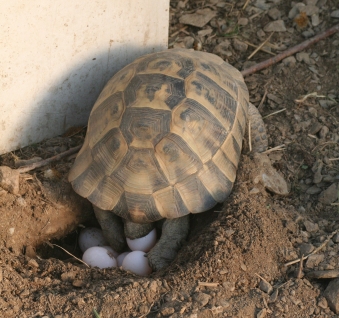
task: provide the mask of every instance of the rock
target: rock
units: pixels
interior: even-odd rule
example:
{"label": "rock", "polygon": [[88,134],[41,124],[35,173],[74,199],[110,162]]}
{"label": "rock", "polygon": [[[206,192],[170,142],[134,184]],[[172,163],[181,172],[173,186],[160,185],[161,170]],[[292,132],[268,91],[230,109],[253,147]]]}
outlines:
{"label": "rock", "polygon": [[180,23],[195,26],[201,28],[207,24],[211,19],[217,15],[217,11],[213,11],[207,8],[199,10],[198,9],[195,13],[191,14],[182,15],[179,20]]}
{"label": "rock", "polygon": [[305,12],[307,16],[312,16],[313,14],[317,14],[319,12],[319,8],[317,6],[313,5],[306,5],[304,6],[300,6],[299,8],[299,12]]}
{"label": "rock", "polygon": [[282,104],[283,102],[283,100],[277,96],[273,94],[269,93],[268,92],[267,97],[268,99],[273,101],[278,104]]}
{"label": "rock", "polygon": [[198,35],[202,37],[203,36],[205,36],[210,35],[213,31],[213,29],[211,28],[207,29],[201,30],[198,31]]}
{"label": "rock", "polygon": [[339,276],[339,270],[338,270],[332,269],[334,270],[326,270],[312,271],[307,273],[307,277],[309,278],[320,279],[325,279],[338,278]]}
{"label": "rock", "polygon": [[317,305],[322,308],[325,309],[329,306],[328,305],[326,298],[322,297],[321,296],[320,300],[319,300]]}
{"label": "rock", "polygon": [[243,18],[239,18],[238,23],[238,25],[245,26],[248,24],[249,20],[247,18],[241,17]]}
{"label": "rock", "polygon": [[319,135],[321,139],[325,139],[327,135],[329,132],[329,128],[327,126],[323,126],[320,131],[319,134]]}
{"label": "rock", "polygon": [[286,28],[283,20],[278,20],[270,22],[266,25],[265,24],[264,31],[267,32],[285,32],[286,30]]}
{"label": "rock", "polygon": [[305,4],[301,2],[299,3],[298,3],[294,6],[293,6],[291,10],[290,10],[288,15],[289,19],[294,19],[299,12],[299,8],[305,6]]}
{"label": "rock", "polygon": [[315,185],[312,186],[306,190],[307,195],[308,194],[312,194],[310,195],[314,194],[317,194],[321,192],[321,189]]}
{"label": "rock", "polygon": [[240,52],[244,52],[248,49],[248,45],[245,43],[241,41],[236,38],[234,39],[232,44],[235,49]]}
{"label": "rock", "polygon": [[321,23],[321,21],[319,17],[319,15],[317,12],[315,15],[314,13],[311,17],[311,20],[312,26],[316,27],[317,26]]}
{"label": "rock", "polygon": [[318,201],[324,204],[330,204],[334,202],[338,199],[338,185],[337,183],[333,183],[332,185],[320,193],[319,198],[318,196]]}
{"label": "rock", "polygon": [[337,314],[339,314],[339,278],[337,278],[329,283],[329,284],[324,292],[324,295],[326,299],[331,310],[335,312]]}
{"label": "rock", "polygon": [[314,254],[309,256],[306,262],[306,267],[309,268],[313,268],[319,265],[319,263],[323,261],[324,259],[324,254]]}
{"label": "rock", "polygon": [[339,233],[336,233],[332,239],[333,242],[338,243],[339,243]]}
{"label": "rock", "polygon": [[261,182],[264,186],[268,190],[277,194],[283,195],[287,195],[289,192],[289,187],[287,183],[283,177],[272,167],[271,162],[267,155],[262,153],[254,153],[254,159],[255,163],[258,170],[254,171],[253,179],[255,183]]}
{"label": "rock", "polygon": [[300,256],[303,255],[305,256],[309,254],[314,250],[314,246],[311,244],[305,243],[303,243],[299,246]]}
{"label": "rock", "polygon": [[175,311],[175,309],[173,307],[169,306],[166,304],[164,304],[160,310],[160,313],[164,316],[168,316],[172,315]]}
{"label": "rock", "polygon": [[339,18],[339,10],[336,10],[332,12],[330,16],[333,18]]}
{"label": "rock", "polygon": [[193,294],[193,300],[198,303],[201,307],[204,307],[209,301],[211,296],[205,293],[200,292]]}
{"label": "rock", "polygon": [[222,57],[225,56],[230,57],[228,56],[232,56],[232,52],[229,49],[231,45],[230,41],[229,40],[225,40],[223,41],[214,47],[213,53],[218,55]]}
{"label": "rock", "polygon": [[280,10],[279,10],[276,8],[272,8],[268,11],[268,15],[271,19],[276,20],[280,19],[281,18],[281,14]]}
{"label": "rock", "polygon": [[317,223],[314,223],[310,221],[307,220],[303,222],[307,232],[317,232],[319,229],[319,227]]}
{"label": "rock", "polygon": [[296,54],[296,58],[299,62],[303,62],[309,65],[315,65],[314,60],[311,59],[308,53],[304,52],[300,52]]}
{"label": "rock", "polygon": [[261,280],[259,284],[259,288],[266,293],[270,294],[273,290],[273,288],[271,284],[264,280]]}
{"label": "rock", "polygon": [[271,295],[269,299],[269,302],[272,303],[276,301],[279,293],[279,289],[275,289]]}
{"label": "rock", "polygon": [[290,56],[286,58],[282,61],[284,65],[290,67],[295,65],[296,64],[296,60],[294,56]]}
{"label": "rock", "polygon": [[16,170],[14,170],[6,166],[0,166],[0,187],[9,192],[13,194],[18,194],[19,192],[19,177],[20,173]]}

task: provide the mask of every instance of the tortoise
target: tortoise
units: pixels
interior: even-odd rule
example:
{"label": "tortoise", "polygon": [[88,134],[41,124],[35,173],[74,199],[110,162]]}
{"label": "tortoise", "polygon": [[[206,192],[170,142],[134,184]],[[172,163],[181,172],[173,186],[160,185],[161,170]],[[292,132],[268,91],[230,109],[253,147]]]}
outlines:
{"label": "tortoise", "polygon": [[162,52],[149,54],[139,58],[121,70],[109,80],[94,105],[89,118],[87,133],[82,147],[69,174],[69,179],[75,191],[92,203],[96,217],[109,244],[118,252],[125,248],[125,236],[133,239],[145,236],[160,222],[162,226],[162,233],[159,241],[147,255],[151,268],[158,270],[168,265],[175,257],[189,232],[189,214],[207,211],[228,197],[234,183],[247,122],[251,120],[253,150],[259,152],[267,148],[267,140],[264,124],[256,107],[250,104],[248,91],[240,72],[217,56],[209,53],[180,49],[170,49]]}

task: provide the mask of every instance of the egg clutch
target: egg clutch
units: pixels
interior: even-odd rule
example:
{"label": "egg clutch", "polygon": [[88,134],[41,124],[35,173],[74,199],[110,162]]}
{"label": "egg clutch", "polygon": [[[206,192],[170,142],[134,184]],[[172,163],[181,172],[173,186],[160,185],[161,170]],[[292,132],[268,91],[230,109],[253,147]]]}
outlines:
{"label": "egg clutch", "polygon": [[130,271],[141,276],[147,276],[152,272],[152,268],[149,265],[146,254],[156,243],[157,237],[155,228],[146,236],[136,239],[131,239],[127,238],[127,244],[131,251],[127,251],[120,254],[115,251],[109,246],[104,237],[101,230],[97,228],[85,228],[80,232],[79,239],[79,246],[83,253],[82,260],[90,266],[93,267],[103,268],[116,267],[122,267],[122,269]]}

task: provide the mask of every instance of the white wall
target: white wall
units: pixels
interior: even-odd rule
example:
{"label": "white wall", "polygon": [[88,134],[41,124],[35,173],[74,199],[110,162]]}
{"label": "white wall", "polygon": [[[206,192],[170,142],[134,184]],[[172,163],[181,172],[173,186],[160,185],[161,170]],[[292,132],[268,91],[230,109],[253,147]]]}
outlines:
{"label": "white wall", "polygon": [[114,73],[140,55],[167,48],[169,5],[169,0],[33,0],[0,1],[0,154],[25,146],[62,133],[69,127],[86,124],[91,107],[104,85]]}

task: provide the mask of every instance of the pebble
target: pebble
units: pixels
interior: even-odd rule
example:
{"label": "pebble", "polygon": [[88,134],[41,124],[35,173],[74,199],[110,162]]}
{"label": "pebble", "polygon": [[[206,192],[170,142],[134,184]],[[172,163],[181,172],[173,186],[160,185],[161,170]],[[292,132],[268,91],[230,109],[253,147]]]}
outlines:
{"label": "pebble", "polygon": [[193,300],[197,302],[200,306],[204,307],[209,301],[211,296],[205,293],[199,292],[200,293],[195,293],[193,296]]}
{"label": "pebble", "polygon": [[315,14],[314,14],[311,16],[312,26],[316,27],[317,26],[321,23],[321,21],[319,17],[319,14],[317,13]]}
{"label": "pebble", "polygon": [[296,54],[296,58],[299,62],[303,62],[309,65],[313,65],[315,64],[314,60],[310,58],[309,53],[304,52],[300,52]]}
{"label": "pebble", "polygon": [[314,246],[311,244],[305,243],[303,243],[299,246],[300,256],[303,255],[305,256],[309,254],[314,250]]}
{"label": "pebble", "polygon": [[294,66],[296,64],[296,60],[294,56],[289,56],[291,57],[288,57],[284,59],[282,60],[284,61],[282,61],[285,66]]}
{"label": "pebble", "polygon": [[317,6],[313,5],[306,5],[304,6],[300,6],[299,8],[299,12],[305,12],[307,16],[312,16],[312,15],[317,13],[319,12],[319,8]]}
{"label": "pebble", "polygon": [[238,21],[238,25],[245,26],[248,24],[249,20],[246,18],[240,18]]}
{"label": "pebble", "polygon": [[217,11],[213,11],[207,8],[199,10],[198,9],[195,13],[182,15],[179,20],[180,23],[185,24],[186,24],[201,28],[207,24],[211,19],[217,15]]}
{"label": "pebble", "polygon": [[301,2],[296,4],[295,4],[289,12],[288,15],[289,19],[294,19],[299,12],[299,8],[305,6],[305,4]]}
{"label": "pebble", "polygon": [[339,10],[334,10],[331,14],[330,16],[333,18],[339,18]]}
{"label": "pebble", "polygon": [[267,32],[285,32],[286,30],[286,28],[283,20],[278,20],[270,22],[266,25],[265,24],[264,31]]}
{"label": "pebble", "polygon": [[319,134],[319,135],[321,139],[325,139],[327,135],[329,132],[329,128],[327,126],[323,126],[320,131]]}
{"label": "pebble", "polygon": [[259,288],[266,293],[270,294],[273,290],[273,288],[271,284],[266,281],[262,280],[261,280],[259,284]]}
{"label": "pebble", "polygon": [[317,304],[319,308],[320,307],[324,309],[325,309],[329,306],[328,305],[326,298],[322,297],[321,297]]}
{"label": "pebble", "polygon": [[278,104],[282,104],[283,103],[283,99],[280,98],[273,94],[269,93],[268,95],[267,93],[267,97],[268,99],[273,101]]}
{"label": "pebble", "polygon": [[305,227],[308,233],[309,232],[317,232],[319,229],[319,227],[317,223],[314,223],[310,221],[306,220],[303,222]]}
{"label": "pebble", "polygon": [[271,19],[276,20],[280,19],[281,18],[281,14],[280,10],[279,10],[276,8],[272,8],[268,11],[268,15]]}
{"label": "pebble", "polygon": [[266,317],[267,312],[266,308],[261,309],[258,313],[257,312],[256,318],[262,318]]}
{"label": "pebble", "polygon": [[339,270],[337,269],[334,269],[330,270],[319,270],[308,272],[307,275],[308,278],[323,279],[338,278],[339,276]]}
{"label": "pebble", "polygon": [[335,312],[337,314],[339,314],[339,278],[338,278],[331,281],[324,292],[324,295],[326,299],[331,310]]}
{"label": "pebble", "polygon": [[168,316],[172,315],[175,311],[176,310],[172,307],[165,304],[160,310],[161,314],[164,316]]}
{"label": "pebble", "polygon": [[308,194],[312,194],[310,195],[314,194],[317,194],[321,192],[321,189],[319,188],[315,185],[311,187],[306,190],[307,195]]}
{"label": "pebble", "polygon": [[248,45],[245,43],[235,38],[236,39],[234,39],[232,44],[235,49],[240,52],[246,52],[248,48]]}
{"label": "pebble", "polygon": [[306,267],[309,268],[313,268],[319,265],[319,263],[323,261],[325,256],[323,255],[325,254],[314,254],[309,256],[306,262]]}
{"label": "pebble", "polygon": [[330,204],[334,202],[338,199],[338,187],[337,183],[333,183],[333,184],[319,194],[318,201],[324,204]]}

